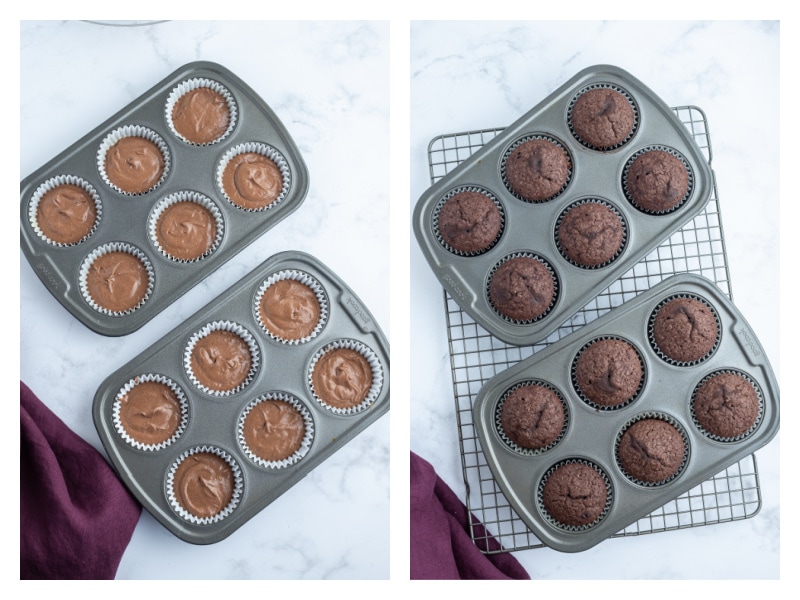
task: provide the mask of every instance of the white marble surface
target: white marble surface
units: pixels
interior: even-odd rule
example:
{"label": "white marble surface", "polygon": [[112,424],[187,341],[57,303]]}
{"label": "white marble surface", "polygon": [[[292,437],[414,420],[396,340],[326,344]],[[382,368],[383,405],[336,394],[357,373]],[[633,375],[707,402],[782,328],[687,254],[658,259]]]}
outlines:
{"label": "white marble surface", "polygon": [[[20,22],[20,180],[182,65],[199,59],[222,63],[249,84],[276,111],[300,149],[309,169],[310,185],[304,205],[139,330],[123,338],[108,338],[94,333],[76,320],[45,290],[20,251],[20,378],[78,434],[103,451],[91,418],[92,398],[103,379],[277,251],[300,250],[318,257],[353,288],[373,314],[389,339],[389,144],[389,22],[169,22],[143,27],[112,27],[76,21]],[[122,579],[297,579],[383,579],[389,576],[389,415],[384,416],[226,540],[204,547],[180,541],[145,512],[122,559],[117,576]]]}
{"label": "white marble surface", "polygon": [[[604,63],[617,65],[641,79],[670,105],[698,105],[707,115],[734,301],[760,338],[780,383],[779,313],[779,27],[777,22],[430,22],[411,22],[411,207],[430,184],[427,157],[428,142],[437,135],[508,125],[584,67]],[[761,512],[748,520],[638,537],[608,540],[585,552],[570,555],[542,548],[514,553],[534,579],[777,579],[780,575],[781,530],[779,488],[779,435],[757,455],[763,501]],[[433,464],[442,478],[463,498],[464,493],[441,289],[411,234],[411,449]]]}

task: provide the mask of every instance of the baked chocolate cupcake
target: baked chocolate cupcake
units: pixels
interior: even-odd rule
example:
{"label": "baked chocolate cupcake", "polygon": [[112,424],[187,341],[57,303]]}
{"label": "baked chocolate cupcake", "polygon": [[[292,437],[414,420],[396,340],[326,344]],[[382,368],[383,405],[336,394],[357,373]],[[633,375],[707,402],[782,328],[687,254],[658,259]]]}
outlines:
{"label": "baked chocolate cupcake", "polygon": [[676,209],[688,198],[690,190],[690,174],[688,165],[673,151],[666,149],[651,149],[640,152],[626,167],[623,179],[623,185],[626,194],[633,205],[642,211],[653,214],[664,214]]}
{"label": "baked chocolate cupcake", "polygon": [[264,210],[275,206],[288,194],[290,175],[288,164],[277,150],[265,144],[255,143],[241,144],[230,150],[223,158],[218,168],[217,179],[219,188],[228,200],[236,206],[245,210],[256,211]]}
{"label": "baked chocolate cupcake", "polygon": [[188,422],[188,403],[181,389],[170,379],[160,375],[148,374],[134,377],[118,392],[113,405],[113,420],[118,434],[129,444],[141,450],[160,450],[172,443],[181,435]]}
{"label": "baked chocolate cupcake", "polygon": [[570,179],[572,166],[568,153],[560,144],[549,138],[536,137],[521,142],[511,148],[504,160],[503,168],[506,185],[518,198],[530,202],[542,202],[550,200],[562,192]]}
{"label": "baked chocolate cupcake", "polygon": [[698,386],[693,395],[691,407],[693,417],[698,426],[715,440],[722,441],[737,441],[750,433],[761,419],[763,404],[760,392],[752,381],[739,373],[730,371],[721,371],[706,377]]}
{"label": "baked chocolate cupcake", "polygon": [[123,126],[113,131],[103,140],[98,151],[98,167],[103,178],[108,184],[120,193],[131,195],[144,194],[156,188],[166,177],[169,167],[169,155],[166,143],[156,132],[142,126]]}
{"label": "baked chocolate cupcake", "polygon": [[226,88],[217,82],[211,80],[198,78],[183,82],[174,89],[167,101],[166,109],[167,121],[175,134],[187,143],[198,145],[206,145],[220,141],[233,129],[236,119],[236,105],[231,95]]}
{"label": "baked chocolate cupcake", "polygon": [[663,418],[653,416],[635,421],[623,431],[617,443],[616,454],[619,466],[626,475],[636,482],[647,484],[663,484],[675,478],[685,464],[687,452],[687,442],[679,429],[672,423]]}
{"label": "baked chocolate cupcake", "polygon": [[316,353],[311,361],[308,374],[308,384],[313,397],[325,408],[337,414],[351,415],[363,411],[375,401],[382,387],[383,377],[381,365],[376,355],[365,344],[352,340],[338,340],[328,344]]}
{"label": "baked chocolate cupcake", "polygon": [[150,217],[148,226],[152,243],[167,257],[173,260],[183,262],[191,262],[199,260],[211,254],[218,246],[222,239],[224,223],[221,212],[211,200],[203,195],[195,192],[181,192],[168,196],[155,207]]}
{"label": "baked chocolate cupcake", "polygon": [[137,248],[127,243],[108,243],[94,250],[84,261],[81,267],[79,277],[81,291],[85,300],[96,310],[111,315],[120,315],[127,314],[142,306],[152,293],[154,278],[152,266],[146,256]]}
{"label": "baked chocolate cupcake", "polygon": [[679,364],[693,364],[708,357],[716,349],[719,339],[718,319],[709,305],[698,298],[678,296],[665,302],[658,307],[651,318],[650,335],[651,343],[656,351],[666,360]]}
{"label": "baked chocolate cupcake", "polygon": [[488,291],[490,303],[496,312],[502,317],[517,322],[532,322],[546,315],[555,303],[557,288],[554,274],[541,258],[526,255],[508,257],[499,263],[489,278]]}
{"label": "baked chocolate cupcake", "polygon": [[209,446],[200,446],[185,452],[173,465],[167,475],[167,494],[171,507],[185,520],[197,524],[209,524],[217,522],[228,516],[237,506],[241,496],[243,483],[240,468],[228,453],[218,448]]}
{"label": "baked chocolate cupcake", "polygon": [[629,343],[621,339],[613,338],[601,338],[589,342],[578,354],[573,364],[573,383],[583,399],[601,408],[620,408],[636,398],[643,384],[643,362],[637,350]]}
{"label": "baked chocolate cupcake", "polygon": [[500,431],[502,436],[513,446],[523,450],[540,450],[549,449],[562,437],[566,423],[566,412],[564,403],[557,393],[547,385],[535,382],[528,382],[514,387],[505,394],[498,406]]}
{"label": "baked chocolate cupcake", "polygon": [[194,383],[207,393],[219,396],[235,393],[247,385],[255,374],[259,363],[259,352],[255,341],[246,329],[231,321],[215,321],[205,326],[190,339],[184,354],[184,364],[187,372]]}
{"label": "baked chocolate cupcake", "polygon": [[239,441],[244,453],[259,466],[276,469],[295,464],[308,452],[313,436],[313,422],[307,409],[295,397],[282,393],[270,393],[253,400],[244,410],[239,420],[238,433]]}
{"label": "baked chocolate cupcake", "polygon": [[570,529],[582,530],[597,524],[609,510],[611,494],[610,484],[605,476],[598,468],[581,461],[574,460],[563,462],[547,473],[540,485],[540,502],[545,513],[556,525]]}
{"label": "baked chocolate cupcake", "polygon": [[301,271],[289,270],[276,273],[269,277],[259,289],[255,299],[257,320],[266,333],[276,340],[292,344],[307,342],[317,335],[327,321],[328,309],[327,297],[320,283],[310,275]]}
{"label": "baked chocolate cupcake", "polygon": [[29,208],[29,218],[31,225],[40,238],[56,246],[72,246],[85,240],[94,232],[101,217],[101,203],[98,193],[88,182],[76,176],[58,176],[50,179],[39,186],[32,196]]}
{"label": "baked chocolate cupcake", "polygon": [[569,206],[560,217],[556,225],[555,236],[557,246],[564,257],[577,266],[595,268],[607,265],[621,254],[626,240],[626,226],[620,214],[608,204],[597,200],[589,200]]}
{"label": "baked chocolate cupcake", "polygon": [[619,91],[609,87],[597,87],[580,94],[571,108],[569,118],[573,132],[578,140],[583,144],[591,148],[601,150],[608,150],[618,147],[628,140],[635,130],[636,116],[631,100]]}
{"label": "baked chocolate cupcake", "polygon": [[434,227],[442,243],[451,251],[470,256],[480,254],[492,248],[498,241],[502,232],[504,218],[499,202],[487,192],[471,188],[457,191],[445,199],[439,206],[434,216]]}

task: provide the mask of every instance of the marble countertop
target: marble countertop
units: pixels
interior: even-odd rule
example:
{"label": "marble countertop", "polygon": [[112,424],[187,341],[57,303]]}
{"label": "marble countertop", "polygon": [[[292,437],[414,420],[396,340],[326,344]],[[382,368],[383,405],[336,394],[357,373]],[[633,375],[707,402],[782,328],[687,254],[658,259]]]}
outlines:
{"label": "marble countertop", "polygon": [[[272,255],[285,250],[299,250],[317,257],[354,289],[389,339],[389,144],[389,22],[336,21],[326,22],[167,22],[141,27],[117,27],[77,21],[22,21],[20,27],[20,180],[28,175],[185,63],[200,60],[221,63],[251,86],[278,115],[296,143],[309,169],[309,191],[302,206],[134,333],[117,339],[96,334],[77,321],[47,292],[20,251],[20,378],[75,432],[104,453],[92,421],[91,408],[95,392],[105,377],[149,346]],[[116,574],[119,579],[386,579],[389,575],[389,415],[383,416],[228,538],[207,546],[192,545],[175,537],[144,511]]]}
{"label": "marble countertop", "polygon": [[[437,135],[501,127],[510,124],[580,70],[598,64],[618,65],[643,81],[670,106],[694,105],[703,110],[708,121],[733,299],[762,342],[780,384],[779,311],[779,26],[777,22],[411,22],[411,207],[431,184],[427,160],[428,143]],[[589,550],[571,555],[544,548],[514,552],[533,579],[777,579],[780,575],[779,435],[756,454],[763,504],[759,514],[741,521],[605,541]],[[411,449],[433,464],[438,473],[463,500],[465,496],[442,291],[411,233],[411,260]]]}

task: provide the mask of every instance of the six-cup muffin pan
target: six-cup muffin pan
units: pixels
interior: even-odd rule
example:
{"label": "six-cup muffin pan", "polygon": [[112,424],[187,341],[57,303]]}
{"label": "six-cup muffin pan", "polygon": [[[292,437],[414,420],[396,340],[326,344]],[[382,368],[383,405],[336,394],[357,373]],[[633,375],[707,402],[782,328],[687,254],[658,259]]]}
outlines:
{"label": "six-cup muffin pan", "polygon": [[[94,396],[93,417],[97,431],[113,465],[124,483],[151,514],[177,537],[196,544],[210,544],[225,538],[282,494],[389,409],[389,344],[368,309],[339,277],[315,257],[294,251],[276,254],[154,344],[105,379]],[[186,457],[199,452],[215,454],[229,464],[236,478],[233,498],[219,514],[201,518],[185,513],[174,500],[173,477],[175,468]],[[252,406],[264,398],[289,402],[303,417],[306,432],[300,449],[289,457],[266,461],[250,452],[242,433],[243,420]],[[175,436],[155,444],[131,438],[120,424],[119,400],[139,383],[158,382],[169,386],[181,404],[181,416]],[[247,342],[252,360],[250,371],[235,389],[220,391],[200,384],[189,359],[193,345],[208,332],[220,330],[234,332]],[[333,348],[351,348],[363,356],[371,367],[372,379],[364,401],[352,408],[334,407],[319,398],[310,377],[317,361]],[[304,337],[284,339],[263,322],[258,309],[261,295],[279,280],[300,281],[314,291],[321,308],[318,326]]]}
{"label": "six-cup muffin pan", "polygon": [[[507,344],[530,345],[543,339],[671,234],[704,209],[713,190],[713,174],[697,145],[670,108],[637,78],[616,67],[599,64],[577,74],[421,195],[414,209],[413,227],[423,254],[444,288],[476,322]],[[557,224],[569,206],[596,201],[610,208],[622,220],[624,236],[622,249],[611,260],[593,267],[580,266],[562,254],[557,236]],[[538,260],[549,269],[555,288],[553,303],[540,317],[524,320],[505,317],[492,305],[488,290],[492,274],[506,259],[524,255]],[[505,161],[516,144],[529,139],[546,139],[558,145],[569,157],[571,168],[567,183],[554,197],[542,202],[529,202],[516,195],[505,181]],[[689,191],[679,207],[662,213],[648,213],[636,207],[628,198],[625,182],[628,166],[637,155],[646,150],[662,150],[678,158],[689,172]],[[499,238],[483,253],[465,253],[452,250],[438,233],[438,213],[446,199],[461,191],[477,191],[489,197],[499,207],[503,220]],[[633,108],[635,123],[629,138],[610,150],[599,150],[585,145],[571,129],[571,106],[583,92],[597,88],[609,88],[624,94]]]}
{"label": "six-cup muffin pan", "polygon": [[[42,283],[64,307],[89,328],[104,335],[125,335],[139,328],[160,311],[296,209],[305,198],[308,187],[308,171],[296,145],[277,115],[250,86],[221,65],[205,61],[185,64],[21,182],[21,248]],[[81,289],[85,271],[93,258],[114,249],[130,252],[143,261],[150,281],[143,299],[134,308],[114,312],[95,305]],[[181,260],[162,252],[153,233],[155,217],[162,209],[180,199],[196,201],[206,207],[217,221],[217,236],[208,252],[195,260]],[[43,192],[62,183],[78,185],[89,191],[97,207],[97,224],[87,236],[74,243],[56,243],[37,227],[36,205]],[[280,167],[284,184],[276,201],[261,210],[241,208],[228,199],[221,186],[219,171],[228,159],[239,151],[253,151],[266,155]],[[165,173],[152,189],[127,194],[107,181],[103,165],[103,151],[114,141],[127,136],[141,136],[157,144],[165,157]],[[230,126],[220,137],[209,143],[190,143],[171,125],[170,108],[176,97],[195,86],[209,87],[226,96],[231,114]]]}
{"label": "six-cup muffin pan", "polygon": [[[694,274],[675,275],[489,380],[478,393],[474,407],[474,420],[481,446],[492,473],[514,510],[544,544],[561,551],[574,552],[588,549],[768,443],[779,429],[779,390],[771,366],[753,330],[729,299],[710,281]],[[574,375],[576,358],[587,345],[601,339],[619,339],[631,344],[641,358],[643,382],[630,401],[611,408],[593,404],[580,390]],[[625,428],[646,417],[668,421],[681,433],[685,445],[684,462],[673,477],[660,481],[648,482],[631,477],[618,462],[616,445]],[[500,417],[503,399],[510,390],[527,382],[546,386],[562,400],[566,422],[557,441],[539,450],[520,448],[504,435]],[[652,321],[660,305],[672,298],[692,298],[703,302],[717,318],[718,332],[716,344],[704,357],[684,363],[665,358],[651,337]],[[550,515],[541,501],[541,489],[551,469],[566,462],[576,462],[591,466],[603,475],[608,491],[606,507],[597,521],[582,527],[564,525]],[[692,409],[693,394],[708,377],[721,373],[735,373],[750,383],[757,394],[759,407],[755,425],[739,436],[724,439],[710,434],[699,424]]]}

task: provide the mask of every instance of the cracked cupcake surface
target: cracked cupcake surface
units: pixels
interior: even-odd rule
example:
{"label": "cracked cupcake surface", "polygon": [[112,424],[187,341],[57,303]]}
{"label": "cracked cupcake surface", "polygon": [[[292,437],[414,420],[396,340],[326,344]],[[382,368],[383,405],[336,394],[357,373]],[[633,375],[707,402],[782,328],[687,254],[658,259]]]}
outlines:
{"label": "cracked cupcake surface", "polygon": [[542,262],[532,257],[520,256],[508,260],[501,264],[492,276],[489,286],[489,295],[492,304],[499,313],[511,319],[522,321],[532,320],[542,316],[548,311],[554,299],[555,285],[551,273]]}
{"label": "cracked cupcake surface", "polygon": [[556,393],[544,386],[536,384],[526,384],[513,389],[504,399],[501,412],[501,423],[504,434],[513,442],[522,448],[539,449],[547,447],[560,437],[565,421],[565,415],[563,405]]}
{"label": "cracked cupcake surface", "polygon": [[590,401],[603,406],[614,406],[622,404],[633,398],[641,385],[643,374],[641,360],[637,352],[629,343],[618,339],[604,339],[593,342],[580,353],[575,366],[575,381],[580,392]]}
{"label": "cracked cupcake surface", "polygon": [[672,477],[677,473],[684,461],[685,449],[683,437],[677,429],[666,421],[655,418],[647,418],[639,421],[628,427],[620,439],[617,455],[621,468],[632,478],[651,483],[662,482]]}
{"label": "cracked cupcake surface", "polygon": [[575,263],[582,266],[598,266],[607,263],[617,255],[622,247],[625,233],[621,219],[609,206],[596,202],[588,202],[570,208],[559,223],[556,233],[559,247],[563,254]]}
{"label": "cracked cupcake surface", "polygon": [[718,329],[715,316],[703,302],[693,298],[676,298],[669,301],[658,309],[653,325],[653,339],[659,350],[667,357],[679,362],[691,362],[702,359],[716,346]]}
{"label": "cracked cupcake surface", "polygon": [[597,88],[588,91],[580,96],[576,101],[572,109],[571,116],[573,128],[580,139],[589,145],[599,149],[610,149],[625,141],[631,133],[635,123],[633,107],[623,94],[615,90],[607,88]]}
{"label": "cracked cupcake surface", "polygon": [[512,190],[526,200],[536,202],[545,201],[556,195],[568,181],[571,167],[569,159],[563,150],[554,142],[544,139],[532,139],[521,144],[512,150],[506,160],[505,169],[507,182]]}
{"label": "cracked cupcake surface", "polygon": [[499,208],[492,199],[482,193],[475,191],[463,191],[455,194],[442,205],[438,217],[438,231],[443,241],[453,249],[461,252],[470,253],[482,252],[491,246],[497,238],[500,232],[502,224],[502,218]]}
{"label": "cracked cupcake surface", "polygon": [[760,411],[758,394],[750,382],[740,375],[733,373],[721,373],[711,377],[701,384],[694,396],[692,409],[698,424],[707,432],[721,438],[735,438],[748,432],[757,421]]}
{"label": "cracked cupcake surface", "polygon": [[635,205],[648,212],[666,212],[679,206],[684,199],[689,189],[689,175],[686,167],[682,161],[671,153],[661,150],[649,150],[636,157],[629,167],[626,178],[627,182],[626,187],[630,198]]}
{"label": "cracked cupcake surface", "polygon": [[605,480],[601,474],[591,466],[576,461],[559,465],[547,478],[542,490],[542,501],[545,509],[552,519],[565,526],[584,527],[592,524],[603,515],[608,499],[608,492]]}

